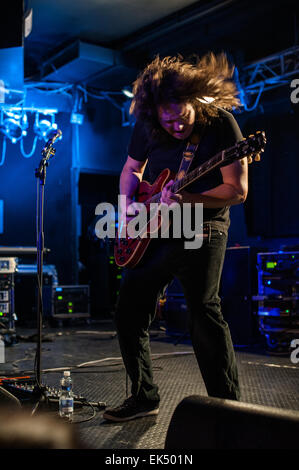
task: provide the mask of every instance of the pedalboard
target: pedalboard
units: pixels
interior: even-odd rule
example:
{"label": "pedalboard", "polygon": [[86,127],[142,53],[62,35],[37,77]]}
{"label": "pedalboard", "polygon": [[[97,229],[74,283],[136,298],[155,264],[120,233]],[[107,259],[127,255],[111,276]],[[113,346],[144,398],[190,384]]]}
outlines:
{"label": "pedalboard", "polygon": [[[22,402],[27,403],[33,403],[37,401],[40,395],[39,391],[36,387],[36,380],[31,376],[23,376],[21,377],[0,377],[0,386],[9,392]],[[51,406],[57,408],[59,404],[59,398],[60,390],[50,386],[44,385],[43,389],[46,399],[46,403]],[[90,405],[100,409],[105,408],[106,404],[103,402],[91,402],[86,400],[82,395],[74,394],[74,407],[80,407]]]}

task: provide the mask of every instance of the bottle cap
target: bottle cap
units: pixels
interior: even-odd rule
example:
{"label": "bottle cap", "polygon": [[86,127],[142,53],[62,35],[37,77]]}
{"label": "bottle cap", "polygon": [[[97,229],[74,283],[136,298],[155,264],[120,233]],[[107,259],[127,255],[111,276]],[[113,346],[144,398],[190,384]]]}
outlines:
{"label": "bottle cap", "polygon": [[64,371],[64,374],[63,375],[68,377],[69,375],[70,377],[70,371]]}

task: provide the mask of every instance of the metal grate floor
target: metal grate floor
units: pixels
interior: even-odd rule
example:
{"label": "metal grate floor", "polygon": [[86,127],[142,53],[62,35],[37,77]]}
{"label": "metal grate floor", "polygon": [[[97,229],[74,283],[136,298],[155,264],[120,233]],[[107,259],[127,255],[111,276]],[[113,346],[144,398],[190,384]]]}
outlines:
{"label": "metal grate floor", "polygon": [[[168,428],[174,411],[182,399],[191,395],[207,395],[191,344],[187,340],[176,345],[174,339],[159,330],[151,330],[151,345],[155,379],[160,388],[161,400],[160,412],[158,416],[143,418],[125,423],[108,423],[102,419],[102,411],[98,410],[93,418],[91,407],[76,408],[74,418],[79,434],[86,447],[93,449],[163,449]],[[59,381],[64,367],[71,367],[75,393],[92,402],[104,401],[109,407],[119,405],[131,391],[120,355],[117,338],[110,322],[100,322],[88,325],[79,322],[75,325],[61,328],[48,328],[43,330],[42,358],[43,384],[59,388]],[[299,410],[299,364],[293,364],[289,357],[285,357],[270,355],[262,350],[236,350],[243,402],[287,409]],[[32,335],[36,331],[23,329],[17,332],[20,338],[17,344],[5,348],[5,363],[0,365],[0,376],[15,375],[21,372],[33,372],[36,344]]]}

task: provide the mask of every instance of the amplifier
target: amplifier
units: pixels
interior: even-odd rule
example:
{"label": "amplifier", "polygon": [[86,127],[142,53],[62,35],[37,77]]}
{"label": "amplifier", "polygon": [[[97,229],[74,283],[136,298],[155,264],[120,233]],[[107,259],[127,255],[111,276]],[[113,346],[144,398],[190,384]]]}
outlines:
{"label": "amplifier", "polygon": [[0,331],[5,334],[9,331],[14,331],[14,321],[16,320],[15,309],[14,282],[14,278],[17,268],[17,258],[7,257],[0,257]]}
{"label": "amplifier", "polygon": [[52,318],[63,319],[85,317],[85,318],[90,317],[90,300],[89,285],[58,285],[52,289]]}
{"label": "amplifier", "polygon": [[[15,308],[18,319],[18,324],[23,324],[35,326],[36,324],[37,312],[36,313],[37,299],[37,264],[19,264],[15,276]],[[55,265],[43,265],[43,317],[48,319],[52,314],[52,288],[58,285],[58,277]]]}
{"label": "amplifier", "polygon": [[257,257],[258,279],[258,291],[259,295],[266,295],[290,297],[291,296],[299,295],[299,252],[272,252],[270,253],[259,253]]}
{"label": "amplifier", "polygon": [[258,253],[257,258],[258,282],[258,295],[252,298],[259,303],[257,310],[259,321],[259,329],[266,341],[267,350],[277,353],[288,353],[292,339],[298,337],[299,325],[299,252],[288,252],[278,251],[280,252]]}

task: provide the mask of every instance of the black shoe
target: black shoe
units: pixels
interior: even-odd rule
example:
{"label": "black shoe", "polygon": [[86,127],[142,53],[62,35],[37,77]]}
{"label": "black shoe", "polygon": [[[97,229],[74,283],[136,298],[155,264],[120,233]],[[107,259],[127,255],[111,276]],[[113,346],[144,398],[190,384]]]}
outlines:
{"label": "black shoe", "polygon": [[116,422],[119,421],[126,421],[134,419],[139,417],[143,417],[157,415],[159,411],[159,404],[146,404],[136,401],[134,397],[132,396],[123,402],[121,406],[111,409],[106,409],[103,415],[104,419]]}

